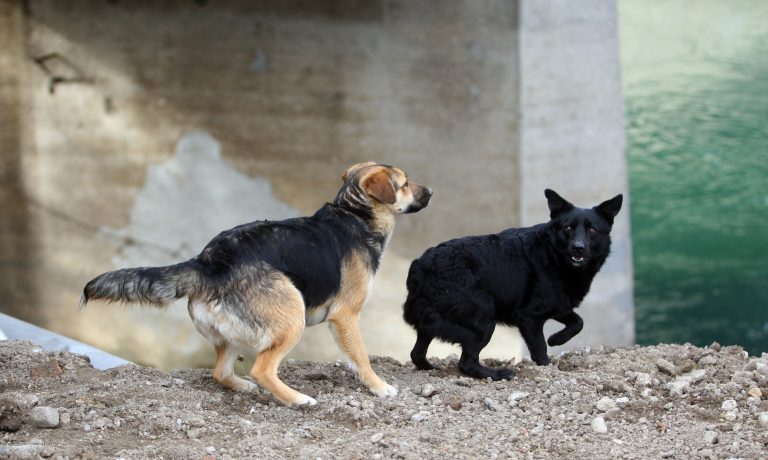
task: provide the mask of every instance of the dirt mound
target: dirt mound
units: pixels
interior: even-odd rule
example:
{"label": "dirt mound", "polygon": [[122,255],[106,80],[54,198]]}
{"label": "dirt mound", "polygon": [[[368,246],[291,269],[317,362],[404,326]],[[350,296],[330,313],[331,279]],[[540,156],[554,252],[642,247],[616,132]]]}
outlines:
{"label": "dirt mound", "polygon": [[518,375],[513,381],[495,382],[473,380],[457,374],[455,357],[433,361],[444,368],[424,373],[389,358],[375,358],[372,363],[381,376],[399,388],[399,396],[385,400],[370,396],[360,385],[352,372],[340,363],[285,362],[281,372],[285,382],[318,399],[318,406],[297,410],[280,406],[265,392],[237,393],[224,389],[211,379],[211,370],[184,370],[169,372],[129,365],[105,371],[94,370],[86,357],[67,353],[49,353],[28,342],[0,341],[0,458],[277,458],[608,458],[765,457],[768,446],[768,355],[751,359],[738,347],[671,345],[581,350],[563,355],[544,368],[525,361],[514,366]]}

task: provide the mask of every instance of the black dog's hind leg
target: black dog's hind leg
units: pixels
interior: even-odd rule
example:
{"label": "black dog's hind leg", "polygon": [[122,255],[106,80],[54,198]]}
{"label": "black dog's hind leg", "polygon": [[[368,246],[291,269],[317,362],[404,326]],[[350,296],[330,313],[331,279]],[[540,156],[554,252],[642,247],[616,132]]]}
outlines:
{"label": "black dog's hind leg", "polygon": [[514,378],[515,372],[510,369],[501,367],[496,369],[487,367],[480,363],[479,356],[480,352],[489,342],[496,325],[491,325],[490,329],[482,336],[468,331],[468,338],[461,342],[462,352],[458,366],[461,372],[472,377],[484,379],[489,377],[495,381]]}
{"label": "black dog's hind leg", "polygon": [[438,369],[427,360],[426,356],[428,348],[433,339],[433,337],[421,331],[417,331],[417,340],[410,354],[411,360],[419,370],[427,370]]}
{"label": "black dog's hind leg", "polygon": [[547,342],[549,346],[556,346],[561,345],[567,342],[581,331],[583,327],[583,320],[579,315],[572,311],[570,311],[560,316],[552,318],[566,326],[563,329],[553,334],[548,338]]}
{"label": "black dog's hind leg", "polygon": [[518,328],[529,350],[532,360],[538,365],[548,365],[550,361],[547,354],[547,344],[545,341],[543,330],[544,321],[540,320],[529,320],[518,324]]}

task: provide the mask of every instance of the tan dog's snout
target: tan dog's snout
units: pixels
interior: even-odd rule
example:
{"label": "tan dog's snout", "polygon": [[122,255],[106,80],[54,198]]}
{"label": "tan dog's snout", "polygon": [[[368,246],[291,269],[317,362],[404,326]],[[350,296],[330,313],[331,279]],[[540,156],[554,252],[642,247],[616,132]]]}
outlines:
{"label": "tan dog's snout", "polygon": [[408,183],[413,197],[413,201],[404,213],[415,213],[425,208],[429,203],[433,194],[432,188],[414,183]]}

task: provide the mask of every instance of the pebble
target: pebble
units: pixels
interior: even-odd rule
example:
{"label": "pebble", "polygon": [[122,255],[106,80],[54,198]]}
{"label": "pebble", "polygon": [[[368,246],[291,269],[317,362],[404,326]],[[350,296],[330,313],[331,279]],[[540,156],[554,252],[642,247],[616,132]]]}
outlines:
{"label": "pebble", "polygon": [[725,411],[732,411],[736,409],[737,409],[738,405],[736,401],[732,399],[725,399],[721,405],[721,409]]}
{"label": "pebble", "polygon": [[635,384],[639,386],[643,386],[647,387],[652,385],[652,378],[650,374],[646,373],[638,372],[635,376]]}
{"label": "pebble", "polygon": [[379,432],[373,435],[372,435],[370,439],[371,443],[377,443],[383,439],[384,435],[384,433],[383,432]]}
{"label": "pebble", "polygon": [[516,391],[511,394],[507,399],[508,403],[513,406],[517,405],[517,403],[521,400],[525,398],[529,395],[529,393]]}
{"label": "pebble", "polygon": [[411,421],[415,422],[419,422],[424,420],[430,416],[430,413],[427,411],[420,411],[417,413],[412,415],[411,417]]}
{"label": "pebble", "polygon": [[592,420],[591,425],[592,429],[594,432],[603,434],[608,432],[608,429],[605,421],[603,417],[596,417]]}
{"label": "pebble", "polygon": [[656,361],[656,365],[659,370],[664,373],[671,376],[675,376],[677,373],[675,366],[670,362],[662,358]]}
{"label": "pebble", "polygon": [[702,357],[698,362],[699,365],[710,366],[717,364],[717,360],[714,356],[710,355],[709,355]]}
{"label": "pebble", "polygon": [[625,404],[629,403],[630,399],[627,397],[618,397],[620,398],[616,398],[615,402],[618,404]]}
{"label": "pebble", "polygon": [[756,398],[760,398],[762,397],[762,393],[761,389],[757,387],[754,387],[750,389],[747,394],[752,397]]}
{"label": "pebble", "polygon": [[737,417],[737,412],[735,411],[728,411],[723,414],[723,418],[728,421],[735,421]]}
{"label": "pebble", "polygon": [[35,444],[20,444],[22,445],[0,446],[0,455],[5,458],[6,455],[11,458],[24,459],[36,459],[41,458],[41,456],[44,452],[44,446]]}
{"label": "pebble", "polygon": [[604,397],[595,403],[595,407],[601,412],[607,412],[612,409],[616,407],[616,402],[612,398],[608,397]]}
{"label": "pebble", "polygon": [[714,431],[706,431],[704,434],[704,441],[708,444],[717,444],[719,441],[718,437],[718,433]]}
{"label": "pebble", "polygon": [[760,426],[764,429],[768,429],[768,412],[763,412],[758,415],[758,422]]}
{"label": "pebble", "polygon": [[365,410],[370,410],[375,408],[375,403],[372,401],[367,399],[361,402],[361,408]]}
{"label": "pebble", "polygon": [[209,446],[205,449],[208,454],[214,454],[212,453],[216,452],[216,448],[213,446]]}
{"label": "pebble", "polygon": [[497,402],[491,398],[485,398],[484,400],[484,404],[487,409],[493,411],[497,411],[501,410],[501,408]]}
{"label": "pebble", "polygon": [[432,385],[428,383],[421,388],[420,395],[428,398],[432,396],[437,393],[437,392],[433,385]]}
{"label": "pebble", "polygon": [[29,414],[32,424],[39,428],[54,428],[58,426],[60,421],[59,413],[57,409],[50,407],[40,406],[32,409]]}

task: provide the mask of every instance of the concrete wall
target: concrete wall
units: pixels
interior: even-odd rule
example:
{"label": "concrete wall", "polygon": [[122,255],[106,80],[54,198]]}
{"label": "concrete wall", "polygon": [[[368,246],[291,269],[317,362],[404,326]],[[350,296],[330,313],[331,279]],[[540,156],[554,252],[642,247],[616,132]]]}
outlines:
{"label": "concrete wall", "polygon": [[[351,163],[372,159],[402,166],[414,179],[438,190],[434,202],[425,213],[401,218],[364,317],[364,331],[371,352],[406,357],[414,336],[400,319],[407,265],[427,247],[453,236],[494,231],[517,223],[517,6],[515,2],[375,1],[347,2],[165,2],[163,6],[131,2],[62,2],[30,0],[25,11],[5,4],[3,20],[15,23],[2,53],[11,54],[20,77],[6,84],[8,97],[24,99],[24,105],[10,111],[20,126],[3,126],[3,158],[24,164],[13,186],[22,192],[9,203],[25,228],[11,229],[2,246],[3,268],[27,284],[22,290],[15,281],[5,288],[21,292],[7,307],[11,313],[140,362],[169,366],[211,361],[212,352],[193,329],[182,306],[163,313],[94,304],[81,314],[74,311],[83,283],[99,272],[125,266],[167,264],[193,255],[220,230],[255,219],[276,219],[310,213],[335,196],[342,172]],[[339,355],[326,327],[310,329],[296,355],[332,359]],[[514,333],[500,334],[497,354],[514,354]],[[21,271],[17,264],[35,260],[33,270]],[[51,87],[51,76],[65,79]]]}
{"label": "concrete wall", "polygon": [[[401,217],[362,321],[369,352],[405,359],[415,336],[400,318],[407,264],[427,247],[456,236],[491,232],[536,220],[546,209],[543,185],[555,187],[579,204],[590,204],[624,190],[624,182],[580,175],[561,185],[543,179],[553,177],[543,165],[570,160],[554,177],[565,180],[574,154],[596,154],[611,172],[624,170],[620,94],[608,90],[597,109],[590,105],[601,84],[618,85],[614,3],[594,1],[597,14],[562,1],[555,7],[535,3],[498,0],[481,1],[209,2],[63,2],[33,0],[0,3],[0,104],[3,178],[0,201],[13,219],[0,221],[0,289],[2,310],[138,362],[169,367],[209,364],[214,353],[192,328],[184,306],[171,307],[167,312],[92,304],[83,312],[75,312],[82,285],[97,273],[125,266],[166,264],[192,256],[218,231],[252,219],[277,219],[310,213],[332,198],[340,184],[339,174],[351,163],[373,159],[396,164],[437,192],[426,212]],[[326,327],[310,328],[293,356],[332,359],[339,355]],[[578,94],[568,91],[569,76],[585,72],[583,57],[597,50],[608,72],[590,88],[586,72]],[[499,328],[485,356],[519,357],[520,349],[515,330]],[[579,112],[597,131],[583,131],[568,123]],[[622,269],[628,265],[628,240],[623,236],[624,251],[617,251]],[[444,344],[430,349],[437,356],[456,350]],[[547,143],[548,132],[557,134],[560,144]],[[540,123],[537,112],[551,114]],[[626,270],[616,276],[631,280]],[[551,69],[538,61],[552,61]]]}
{"label": "concrete wall", "polygon": [[[599,343],[624,344],[634,342],[634,311],[628,180],[618,40],[616,3],[611,0],[586,0],[578,2],[555,0],[543,2],[522,1],[520,11],[520,127],[520,208],[522,225],[529,225],[547,220],[549,213],[543,195],[544,188],[552,188],[578,206],[591,207],[620,193],[624,194],[624,205],[614,224],[612,254],[597,277],[579,312],[585,320],[584,331],[562,348]],[[562,325],[551,321],[546,331],[554,331]]]}

